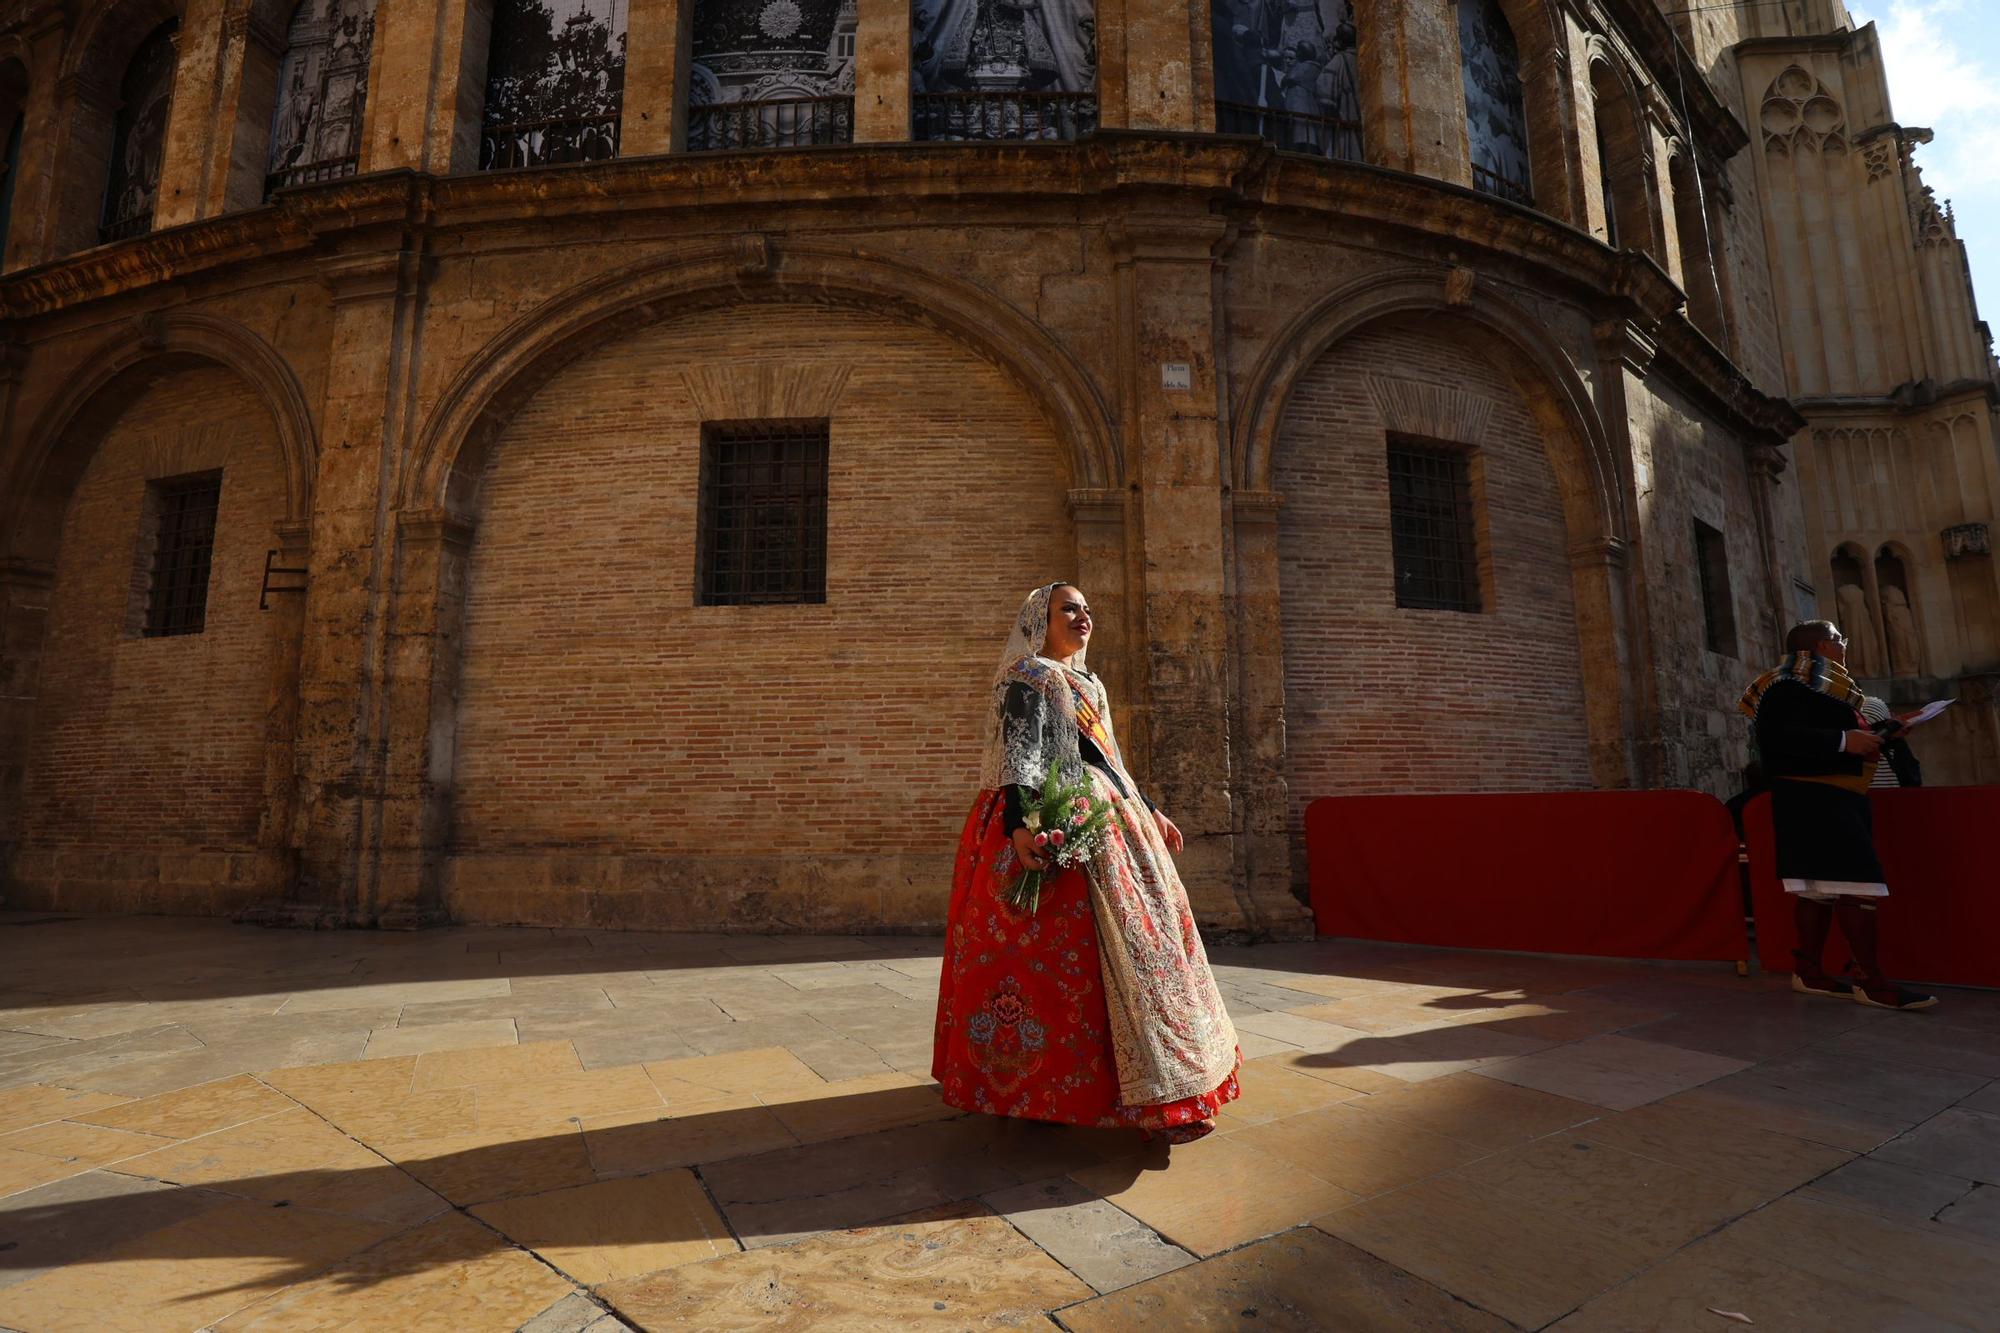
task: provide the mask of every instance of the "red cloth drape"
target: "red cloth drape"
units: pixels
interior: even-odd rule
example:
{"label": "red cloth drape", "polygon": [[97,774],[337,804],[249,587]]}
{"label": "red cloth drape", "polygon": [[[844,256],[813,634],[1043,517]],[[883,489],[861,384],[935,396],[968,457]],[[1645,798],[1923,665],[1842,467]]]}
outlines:
{"label": "red cloth drape", "polygon": [[970,1111],[1087,1126],[1158,1128],[1204,1120],[1240,1094],[1234,1073],[1211,1092],[1157,1106],[1121,1107],[1099,962],[1098,935],[1086,874],[1077,868],[1048,876],[1035,914],[1019,913],[1001,895],[1019,870],[1010,864],[1004,879],[993,872],[1008,842],[1001,793],[983,792],[964,826],[956,863],[940,985],[932,1070],[947,1104]]}
{"label": "red cloth drape", "polygon": [[1440,946],[1675,960],[1736,961],[1747,957],[1734,828],[1725,807],[1706,794],[1689,791],[1649,791],[1345,797],[1313,801],[1305,817],[1312,905],[1319,934]]}

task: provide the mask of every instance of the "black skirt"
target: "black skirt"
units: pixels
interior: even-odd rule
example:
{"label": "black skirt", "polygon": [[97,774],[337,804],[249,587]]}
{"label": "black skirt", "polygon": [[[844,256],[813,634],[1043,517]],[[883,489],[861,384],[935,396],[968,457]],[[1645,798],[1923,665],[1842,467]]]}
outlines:
{"label": "black skirt", "polygon": [[1777,779],[1772,785],[1772,812],[1775,836],[1777,873],[1780,878],[1885,883],[1885,876],[1875,851],[1872,834],[1872,813],[1869,796],[1823,783]]}

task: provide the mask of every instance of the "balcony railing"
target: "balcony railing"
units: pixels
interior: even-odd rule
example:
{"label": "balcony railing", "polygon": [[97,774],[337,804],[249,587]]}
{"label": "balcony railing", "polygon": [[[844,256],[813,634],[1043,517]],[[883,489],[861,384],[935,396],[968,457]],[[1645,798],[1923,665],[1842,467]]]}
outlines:
{"label": "balcony railing", "polygon": [[852,143],[853,137],[853,99],[852,95],[808,98],[773,99],[690,106],[686,149],[697,152],[739,149],[769,149]]}
{"label": "balcony railing", "polygon": [[1346,161],[1364,161],[1362,127],[1359,122],[1228,102],[1217,102],[1217,128],[1220,133],[1255,135],[1270,141],[1279,149]]}
{"label": "balcony railing", "polygon": [[551,119],[529,122],[488,124],[482,129],[480,169],[489,170],[610,159],[618,155],[621,118],[617,112],[605,115]]}
{"label": "balcony railing", "polygon": [[102,223],[99,230],[100,243],[111,243],[144,234],[152,228],[153,208],[149,204],[142,209],[127,215],[106,218]]}
{"label": "balcony railing", "polygon": [[1531,186],[1529,182],[1502,175],[1474,163],[1472,167],[1473,184],[1476,189],[1528,207],[1534,207],[1534,200]]}
{"label": "balcony railing", "polygon": [[265,182],[266,197],[280,188],[329,181],[354,175],[358,167],[358,154],[314,162],[289,165],[268,175]]}
{"label": "balcony railing", "polygon": [[1098,126],[1098,101],[1095,93],[970,92],[916,95],[913,99],[913,131],[917,141],[1029,140],[1072,140],[1094,132]]}

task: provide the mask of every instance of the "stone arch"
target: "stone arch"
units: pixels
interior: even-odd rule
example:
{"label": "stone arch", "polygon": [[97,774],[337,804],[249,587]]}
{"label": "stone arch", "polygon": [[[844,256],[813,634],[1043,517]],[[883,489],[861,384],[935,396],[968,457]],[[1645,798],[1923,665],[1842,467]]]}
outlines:
{"label": "stone arch", "polygon": [[1590,396],[1564,350],[1540,332],[1543,322],[1501,298],[1475,290],[1463,301],[1454,301],[1447,290],[1448,276],[1436,270],[1399,269],[1361,279],[1328,295],[1296,316],[1272,342],[1248,377],[1236,408],[1237,432],[1232,448],[1234,484],[1240,490],[1258,494],[1270,490],[1272,453],[1284,406],[1297,379],[1329,349],[1366,326],[1397,314],[1424,314],[1448,318],[1477,332],[1503,351],[1512,372],[1552,439],[1570,442],[1567,457],[1554,460],[1574,541],[1625,542],[1628,528],[1607,438]]}
{"label": "stone arch", "polygon": [[402,507],[467,515],[493,439],[511,412],[570,362],[624,332],[677,314],[720,305],[761,302],[805,302],[889,312],[939,330],[1005,370],[1048,415],[1069,450],[1072,488],[1103,490],[1122,484],[1123,469],[1110,410],[1095,382],[1043,326],[978,287],[889,259],[857,252],[801,247],[777,251],[755,236],[617,270],[546,302],[508,326],[450,384],[422,430],[398,495]]}
{"label": "stone arch", "polygon": [[96,436],[122,411],[132,389],[166,372],[205,361],[233,371],[250,385],[269,410],[276,425],[286,478],[286,521],[303,522],[310,512],[310,490],[317,454],[316,431],[301,385],[280,353],[262,338],[228,321],[194,312],[146,316],[102,343],[83,362],[89,369],[72,379],[42,411],[27,437],[28,445],[8,479],[0,521],[7,543],[0,558],[44,563],[52,558],[60,533],[64,507],[94,450],[64,446]]}
{"label": "stone arch", "polygon": [[[1295,387],[1329,351],[1366,330],[1417,316],[1452,332],[1455,341],[1492,363],[1518,392],[1541,442],[1557,493],[1578,640],[1590,782],[1605,788],[1638,782],[1637,706],[1642,695],[1638,666],[1645,655],[1626,564],[1628,522],[1605,432],[1581,379],[1563,351],[1539,331],[1544,323],[1497,297],[1474,291],[1454,301],[1438,271],[1404,269],[1357,281],[1301,312],[1272,343],[1248,377],[1235,411],[1239,424],[1232,450],[1240,542],[1260,542],[1252,528],[1266,514],[1282,514],[1284,496],[1273,494],[1274,450]],[[1244,601],[1281,603],[1274,547],[1268,563],[1244,574]],[[1245,686],[1259,699],[1279,698],[1286,668],[1281,654],[1259,649],[1259,660],[1276,678]],[[1283,750],[1283,722],[1275,722],[1276,736],[1248,743]]]}
{"label": "stone arch", "polygon": [[1927,662],[1924,610],[1918,588],[1919,570],[1913,551],[1905,544],[1893,539],[1880,544],[1873,558],[1877,600],[1882,622],[1886,674],[1897,676],[1924,675]]}
{"label": "stone arch", "polygon": [[61,78],[113,78],[148,34],[162,22],[183,17],[186,0],[99,0],[85,9],[66,48],[59,72]]}
{"label": "stone arch", "polygon": [[1592,232],[1616,248],[1640,249],[1664,261],[1654,216],[1655,175],[1654,156],[1643,110],[1644,102],[1625,65],[1614,57],[1600,39],[1594,39],[1588,70],[1596,135],[1592,150],[1600,170],[1600,208],[1593,213]]}

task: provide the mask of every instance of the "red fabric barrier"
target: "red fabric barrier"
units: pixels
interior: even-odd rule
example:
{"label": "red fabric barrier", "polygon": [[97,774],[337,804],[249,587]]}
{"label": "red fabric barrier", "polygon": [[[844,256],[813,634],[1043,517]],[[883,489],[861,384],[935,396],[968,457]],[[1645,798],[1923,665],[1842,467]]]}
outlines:
{"label": "red fabric barrier", "polygon": [[[1892,978],[1905,981],[2000,987],[2000,801],[2000,786],[1894,789],[1872,793],[1876,845],[1891,894],[1879,908],[1881,963]],[[1745,835],[1750,855],[1759,962],[1767,971],[1789,973],[1796,939],[1791,902],[1776,875],[1769,796],[1758,796],[1745,809]],[[1848,958],[1836,927],[1827,954],[1829,967],[1838,969]]]}
{"label": "red fabric barrier", "polygon": [[1747,958],[1734,826],[1725,807],[1705,794],[1688,791],[1333,797],[1312,802],[1305,819],[1312,903],[1318,934],[1443,946],[1654,959],[1733,961]]}

